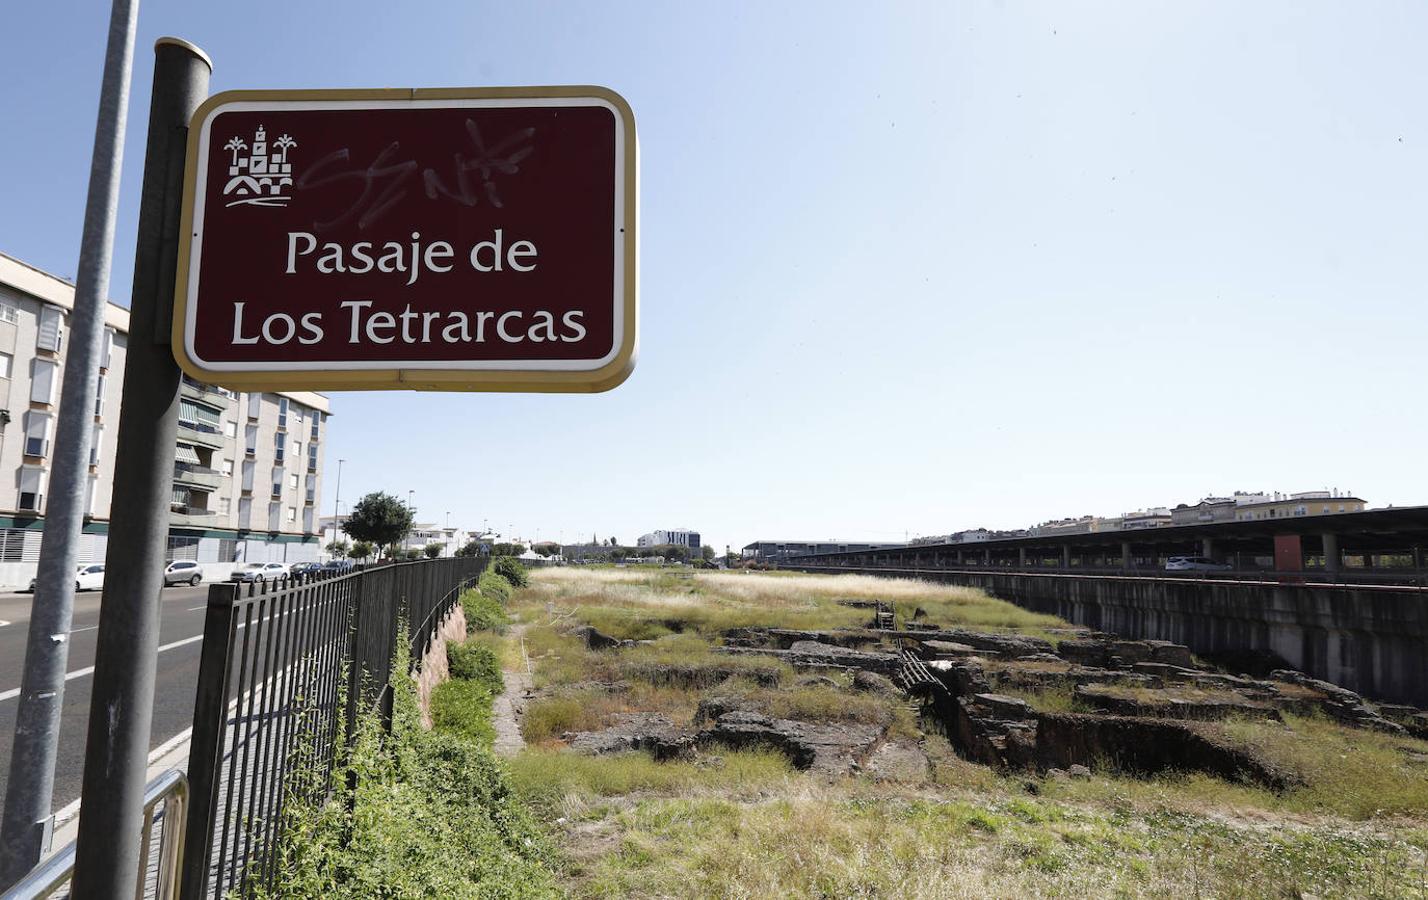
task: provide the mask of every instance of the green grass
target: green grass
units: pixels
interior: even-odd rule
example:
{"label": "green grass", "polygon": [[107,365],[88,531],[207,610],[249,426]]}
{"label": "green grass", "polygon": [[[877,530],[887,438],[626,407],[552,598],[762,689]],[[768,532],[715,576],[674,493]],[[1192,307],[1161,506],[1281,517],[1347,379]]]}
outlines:
{"label": "green grass", "polygon": [[800,781],[784,796],[766,800],[742,800],[706,792],[695,796],[645,797],[630,806],[596,809],[600,828],[619,837],[613,850],[567,868],[566,883],[577,897],[910,897],[1133,896],[1186,897],[1419,896],[1425,879],[1420,851],[1403,841],[1330,827],[1263,828],[1230,826],[1216,819],[1162,814],[1139,816],[1081,808],[1025,796],[994,800],[873,795]]}
{"label": "green grass", "polygon": [[510,779],[517,792],[539,809],[550,811],[573,804],[588,803],[599,799],[641,793],[674,794],[693,791],[707,791],[754,796],[796,774],[784,754],[773,751],[726,751],[715,754],[717,761],[691,762],[680,761],[656,762],[649,754],[636,752],[599,757],[535,749],[525,751],[510,761]]}
{"label": "green grass", "polygon": [[496,738],[492,719],[492,692],[487,682],[473,680],[453,679],[437,686],[431,695],[431,710],[433,726],[439,731],[448,732],[458,735],[483,747],[489,748]]}

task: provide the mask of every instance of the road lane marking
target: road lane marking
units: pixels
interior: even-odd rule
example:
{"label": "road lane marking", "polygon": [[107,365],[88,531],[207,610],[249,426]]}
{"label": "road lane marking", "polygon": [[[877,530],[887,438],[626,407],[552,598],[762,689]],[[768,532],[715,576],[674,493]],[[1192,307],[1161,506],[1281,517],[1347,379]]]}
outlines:
{"label": "road lane marking", "polygon": [[198,606],[190,607],[189,606],[188,611],[192,611],[199,610],[207,608],[207,604]]}
{"label": "road lane marking", "polygon": [[[204,640],[204,635],[200,634],[157,647],[157,653],[161,653]],[[92,674],[95,669],[94,665],[66,673],[64,680],[67,681]],[[0,702],[18,697],[21,692],[20,688],[15,688],[0,693]],[[270,623],[294,614],[295,611],[289,611],[277,616],[267,617],[257,620],[264,623]],[[247,622],[237,624],[236,629],[241,630],[247,627]]]}
{"label": "road lane marking", "polygon": [[2,620],[0,620],[0,627],[4,627],[10,625],[11,623],[10,621]]}
{"label": "road lane marking", "polygon": [[[203,635],[201,634],[158,647],[156,652],[161,653],[197,642],[202,641]],[[67,673],[63,680],[67,681],[89,675],[95,671],[94,666],[90,666]],[[21,691],[18,687],[0,693],[0,702],[18,697]]]}
{"label": "road lane marking", "polygon": [[89,626],[82,628],[70,630],[69,634],[73,634],[90,631],[91,630],[97,630],[98,624],[93,626]]}

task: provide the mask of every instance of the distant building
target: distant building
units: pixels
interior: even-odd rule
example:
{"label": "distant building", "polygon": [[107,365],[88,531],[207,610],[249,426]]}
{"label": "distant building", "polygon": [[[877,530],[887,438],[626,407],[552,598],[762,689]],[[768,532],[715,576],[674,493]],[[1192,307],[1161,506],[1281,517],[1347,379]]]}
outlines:
{"label": "distant building", "polygon": [[1053,520],[1039,524],[1027,530],[1028,536],[1045,536],[1066,534],[1089,533],[1095,529],[1098,518],[1090,515],[1078,517]]}
{"label": "distant building", "polygon": [[1159,507],[1124,513],[1121,519],[1120,530],[1131,530],[1166,527],[1172,524],[1171,511],[1164,507]]}
{"label": "distant building", "polygon": [[815,541],[756,541],[744,546],[741,552],[741,558],[754,561],[772,561],[795,555],[819,553],[850,552],[906,547],[905,543],[845,542],[832,540],[823,542]]}
{"label": "distant building", "polygon": [[1365,501],[1346,492],[1330,491],[1311,491],[1288,494],[1276,494],[1272,496],[1238,504],[1235,513],[1235,521],[1249,521],[1362,511],[1367,508]]}
{"label": "distant building", "polygon": [[637,540],[637,547],[644,548],[668,545],[682,546],[698,550],[702,544],[700,532],[686,530],[658,530],[640,536]]}

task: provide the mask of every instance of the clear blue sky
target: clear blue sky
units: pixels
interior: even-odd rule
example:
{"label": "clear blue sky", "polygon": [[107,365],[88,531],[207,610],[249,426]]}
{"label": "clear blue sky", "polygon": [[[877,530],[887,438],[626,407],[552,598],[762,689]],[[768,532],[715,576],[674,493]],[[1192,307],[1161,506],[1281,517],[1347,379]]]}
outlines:
{"label": "clear blue sky", "polygon": [[[636,110],[642,150],[642,332],[639,364],[629,382],[604,396],[334,394],[323,513],[330,514],[336,458],[344,457],[343,498],[378,489],[414,494],[421,518],[551,536],[613,535],[628,542],[651,528],[693,526],[720,548],[762,537],[883,539],[1191,501],[1209,492],[1351,488],[1374,505],[1428,502],[1425,324],[1428,231],[1426,6],[1414,3],[709,3],[296,3],[252,5],[145,0],[141,15],[113,296],[127,302],[154,38],[173,33],[203,46],[216,61],[212,89],[598,83],[620,90]],[[0,43],[0,249],[63,276],[74,273],[108,4],[59,0],[12,5]]]}

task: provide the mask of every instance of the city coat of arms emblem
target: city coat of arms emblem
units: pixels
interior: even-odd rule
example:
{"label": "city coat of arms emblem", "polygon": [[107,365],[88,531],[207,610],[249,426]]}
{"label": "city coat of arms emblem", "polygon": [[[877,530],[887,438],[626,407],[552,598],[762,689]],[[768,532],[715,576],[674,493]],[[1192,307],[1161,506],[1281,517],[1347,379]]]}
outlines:
{"label": "city coat of arms emblem", "polygon": [[293,184],[291,163],[288,157],[289,150],[298,143],[286,133],[273,140],[271,152],[265,129],[260,124],[253,136],[251,147],[240,137],[234,136],[222,148],[232,153],[229,169],[229,178],[221,193],[232,198],[226,205],[284,206],[291,198],[287,191]]}

